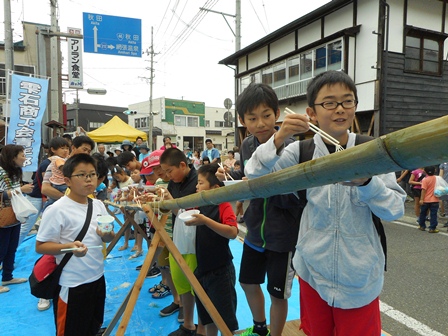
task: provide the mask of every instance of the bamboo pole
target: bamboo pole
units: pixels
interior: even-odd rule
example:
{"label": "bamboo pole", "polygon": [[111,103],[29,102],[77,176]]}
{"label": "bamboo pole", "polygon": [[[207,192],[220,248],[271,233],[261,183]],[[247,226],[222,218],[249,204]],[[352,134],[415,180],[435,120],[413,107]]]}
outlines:
{"label": "bamboo pole", "polygon": [[165,209],[188,208],[221,203],[227,201],[268,197],[279,194],[290,193],[299,190],[360,178],[365,178],[381,174],[436,164],[446,161],[448,157],[448,115],[430,121],[397,131],[349,149],[306,162],[257,178],[241,182],[237,184],[194,194],[185,197],[172,200],[159,202],[156,206]]}

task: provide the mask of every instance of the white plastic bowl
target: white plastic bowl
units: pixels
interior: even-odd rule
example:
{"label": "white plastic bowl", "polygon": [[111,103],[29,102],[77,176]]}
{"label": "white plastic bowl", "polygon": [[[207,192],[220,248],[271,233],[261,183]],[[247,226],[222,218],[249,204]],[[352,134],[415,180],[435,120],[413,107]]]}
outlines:
{"label": "white plastic bowl", "polygon": [[156,190],[156,186],[154,185],[145,185],[144,188],[145,190],[151,192],[155,192]]}
{"label": "white plastic bowl", "polygon": [[98,226],[102,232],[106,232],[104,233],[110,232],[113,230],[114,226],[114,217],[113,217],[109,215],[104,215],[102,216],[98,216],[97,219]]}
{"label": "white plastic bowl", "polygon": [[181,213],[180,215],[179,213],[179,219],[180,219],[184,222],[186,222],[191,220],[195,217],[192,217],[193,214],[199,214],[200,212],[199,210],[195,209],[191,210],[189,210]]}
{"label": "white plastic bowl", "polygon": [[227,186],[233,185],[243,181],[244,180],[226,180],[228,181],[223,181],[224,185]]}

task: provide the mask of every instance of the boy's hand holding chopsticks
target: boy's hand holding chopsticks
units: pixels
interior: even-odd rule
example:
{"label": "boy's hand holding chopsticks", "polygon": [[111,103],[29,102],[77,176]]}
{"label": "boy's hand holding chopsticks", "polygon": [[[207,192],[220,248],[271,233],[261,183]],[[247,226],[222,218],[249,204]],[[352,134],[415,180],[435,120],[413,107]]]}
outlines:
{"label": "boy's hand holding chopsticks", "polygon": [[309,119],[307,115],[305,114],[286,113],[282,124],[279,130],[275,134],[274,141],[276,148],[280,148],[282,146],[286,139],[294,135],[294,134],[303,133],[307,132],[310,128],[308,123]]}

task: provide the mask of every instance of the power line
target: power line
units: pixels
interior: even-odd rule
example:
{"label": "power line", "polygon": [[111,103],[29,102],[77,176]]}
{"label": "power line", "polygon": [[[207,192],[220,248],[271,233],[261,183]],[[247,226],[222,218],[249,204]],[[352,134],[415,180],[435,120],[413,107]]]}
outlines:
{"label": "power line", "polygon": [[264,11],[266,22],[269,33],[270,31],[269,22],[266,10],[266,6],[265,5],[264,0],[262,0],[263,11]]}
{"label": "power line", "polygon": [[255,14],[263,29],[266,35],[268,33],[261,20],[252,2],[252,0],[249,0],[253,10]]}
{"label": "power line", "polygon": [[[161,58],[162,59],[167,58],[176,52],[183,44],[203,19],[208,12],[205,10],[200,10],[186,26],[181,33],[177,36],[175,41],[170,45]],[[216,4],[218,0],[208,0],[202,8],[211,9]]]}

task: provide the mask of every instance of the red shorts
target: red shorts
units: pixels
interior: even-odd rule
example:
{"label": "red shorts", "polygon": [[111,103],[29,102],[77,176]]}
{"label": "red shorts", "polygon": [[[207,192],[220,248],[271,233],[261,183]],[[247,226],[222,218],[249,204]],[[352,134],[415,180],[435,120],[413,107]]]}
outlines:
{"label": "red shorts", "polygon": [[379,307],[379,298],[377,298],[367,305],[359,308],[349,309],[342,309],[329,306],[311,286],[306,282],[299,278],[300,290],[300,302],[301,328],[306,335],[311,336],[381,336],[381,317]]}

